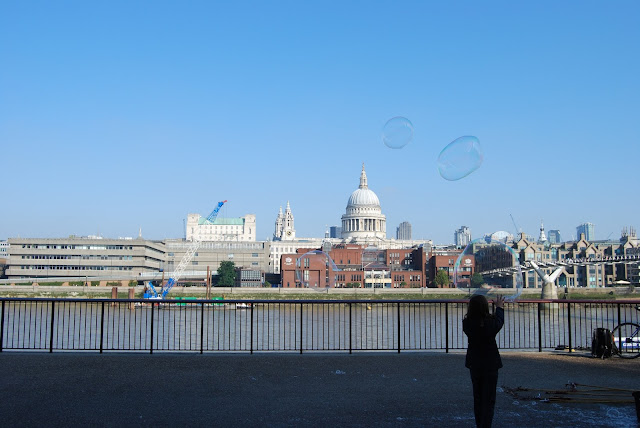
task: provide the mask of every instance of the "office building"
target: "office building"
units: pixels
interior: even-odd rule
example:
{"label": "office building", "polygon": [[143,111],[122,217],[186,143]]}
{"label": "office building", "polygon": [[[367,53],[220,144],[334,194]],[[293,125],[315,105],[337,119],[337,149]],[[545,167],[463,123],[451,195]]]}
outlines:
{"label": "office building", "polygon": [[471,234],[470,229],[466,226],[460,226],[462,227],[454,232],[454,244],[458,247],[466,247],[471,241]]}
{"label": "office building", "polygon": [[548,235],[548,241],[552,244],[557,244],[562,242],[562,239],[559,230],[549,230]]}
{"label": "office building", "polygon": [[412,227],[410,223],[406,221],[402,222],[396,229],[396,239],[401,240],[410,240],[412,239],[411,234],[412,236]]}
{"label": "office building", "polygon": [[590,223],[584,223],[579,225],[576,229],[576,233],[577,239],[580,239],[582,233],[583,235],[584,233],[584,239],[588,241],[592,241],[595,240],[594,224]]}
{"label": "office building", "polygon": [[202,241],[238,241],[247,242],[256,240],[256,217],[252,214],[237,218],[228,218],[216,217],[212,223],[199,214],[188,214],[186,229],[186,241],[192,241],[194,237],[198,237]]}

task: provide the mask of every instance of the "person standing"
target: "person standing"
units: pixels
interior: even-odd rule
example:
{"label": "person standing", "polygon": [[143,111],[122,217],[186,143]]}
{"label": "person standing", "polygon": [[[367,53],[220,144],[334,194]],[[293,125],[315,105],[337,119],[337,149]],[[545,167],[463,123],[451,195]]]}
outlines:
{"label": "person standing", "polygon": [[495,337],[504,325],[504,297],[497,296],[495,302],[496,308],[494,316],[490,314],[487,299],[482,295],[475,295],[470,299],[467,313],[463,320],[463,330],[468,338],[468,347],[465,362],[465,366],[470,369],[470,373],[473,389],[475,422],[477,427],[487,428],[491,426],[494,415],[498,370],[503,367]]}

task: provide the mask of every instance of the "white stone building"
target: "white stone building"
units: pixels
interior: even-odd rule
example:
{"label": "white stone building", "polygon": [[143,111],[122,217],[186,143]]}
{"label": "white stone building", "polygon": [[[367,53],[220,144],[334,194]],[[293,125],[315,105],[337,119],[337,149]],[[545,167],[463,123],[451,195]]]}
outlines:
{"label": "white stone building", "polygon": [[212,223],[199,214],[188,214],[186,229],[186,237],[187,241],[192,241],[194,236],[198,236],[202,241],[227,241],[254,242],[256,239],[256,217],[252,214],[248,214],[243,217],[235,218],[225,218],[217,217]]}
{"label": "white stone building", "polygon": [[368,188],[367,176],[363,163],[360,179],[359,187],[350,195],[347,205],[345,214],[342,217],[342,238],[348,240],[356,242],[360,240],[382,239],[386,240],[386,216],[382,213],[380,203],[376,194]]}

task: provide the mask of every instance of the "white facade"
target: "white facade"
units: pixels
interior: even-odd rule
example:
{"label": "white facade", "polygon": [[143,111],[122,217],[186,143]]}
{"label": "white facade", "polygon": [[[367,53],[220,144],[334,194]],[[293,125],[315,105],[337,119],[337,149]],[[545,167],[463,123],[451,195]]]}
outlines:
{"label": "white facade", "polygon": [[386,239],[386,216],[382,214],[379,200],[376,194],[368,188],[368,184],[365,169],[363,163],[360,179],[360,185],[351,195],[348,201],[345,214],[342,217],[342,238],[356,242],[363,239]]}
{"label": "white facade", "polygon": [[454,232],[454,244],[459,247],[466,247],[471,241],[471,233],[470,229],[466,226],[460,226],[462,227]]}
{"label": "white facade", "polygon": [[0,241],[0,259],[7,259],[9,255],[9,243],[6,241]]}
{"label": "white facade", "polygon": [[310,239],[288,241],[272,241],[270,247],[270,264],[272,268],[272,273],[280,274],[280,266],[281,256],[284,254],[295,254],[299,248],[320,248],[324,240],[320,238],[312,238]]}
{"label": "white facade", "polygon": [[237,218],[217,218],[212,222],[210,222],[199,214],[188,214],[186,229],[186,239],[191,242],[196,235],[201,241],[229,241],[252,242],[256,240],[256,217],[252,214],[248,214],[243,217]]}
{"label": "white facade", "polygon": [[292,241],[296,239],[294,223],[294,217],[291,210],[289,201],[288,200],[284,214],[283,214],[281,206],[275,224],[275,228],[274,232],[273,239],[277,241],[279,240],[286,241]]}

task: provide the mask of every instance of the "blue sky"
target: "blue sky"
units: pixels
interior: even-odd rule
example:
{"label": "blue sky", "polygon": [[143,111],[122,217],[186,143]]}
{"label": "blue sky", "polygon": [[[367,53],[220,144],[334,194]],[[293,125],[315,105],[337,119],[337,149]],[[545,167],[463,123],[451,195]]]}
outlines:
{"label": "blue sky", "polygon": [[[623,226],[639,226],[638,161],[640,154],[640,5],[637,1],[489,2],[195,2],[63,2],[5,1],[0,4],[0,164],[4,183],[0,214],[0,237],[65,237],[69,235],[137,236],[140,227],[145,238],[181,237],[187,213],[209,214],[219,200],[228,199],[221,216],[257,215],[258,240],[271,237],[278,208],[290,201],[298,236],[323,236],[326,226],[339,225],[350,193],[358,187],[361,164],[365,162],[370,188],[377,193],[387,220],[387,235],[392,237],[399,222],[410,221],[414,237],[447,244],[461,225],[470,226],[474,237],[499,230],[514,231],[510,213],[524,231],[537,236],[540,220],[570,240],[579,222],[594,222],[597,239],[618,237]],[[460,181],[446,181],[438,175],[436,160],[443,147],[464,134],[478,137],[485,153],[482,167]],[[382,144],[381,128],[394,115],[409,118],[415,128],[414,141],[398,151]]]}

